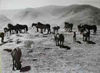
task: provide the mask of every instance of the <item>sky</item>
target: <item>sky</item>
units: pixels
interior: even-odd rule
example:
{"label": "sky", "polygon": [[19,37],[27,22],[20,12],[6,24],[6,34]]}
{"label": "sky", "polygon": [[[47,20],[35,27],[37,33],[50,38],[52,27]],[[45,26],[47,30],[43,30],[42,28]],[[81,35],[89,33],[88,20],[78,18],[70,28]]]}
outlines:
{"label": "sky", "polygon": [[56,5],[67,6],[73,4],[89,4],[100,8],[100,0],[0,0],[0,9],[17,9],[30,8],[34,8],[43,6],[52,5]]}

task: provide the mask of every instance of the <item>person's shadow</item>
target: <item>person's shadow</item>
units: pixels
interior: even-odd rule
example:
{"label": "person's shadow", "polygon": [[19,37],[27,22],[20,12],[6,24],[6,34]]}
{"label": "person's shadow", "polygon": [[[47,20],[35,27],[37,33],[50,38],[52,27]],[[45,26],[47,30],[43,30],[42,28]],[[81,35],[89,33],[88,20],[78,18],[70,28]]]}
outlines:
{"label": "person's shadow", "polygon": [[30,70],[31,70],[31,66],[24,66],[26,67],[22,67],[20,70],[20,72],[26,72]]}

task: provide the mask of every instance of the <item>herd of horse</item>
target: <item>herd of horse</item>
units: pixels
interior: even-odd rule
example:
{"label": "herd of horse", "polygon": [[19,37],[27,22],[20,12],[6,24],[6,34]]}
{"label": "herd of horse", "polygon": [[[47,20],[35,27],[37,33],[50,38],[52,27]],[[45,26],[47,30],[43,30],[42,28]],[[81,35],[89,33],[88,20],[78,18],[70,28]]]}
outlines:
{"label": "herd of horse", "polygon": [[38,33],[40,28],[41,32],[42,34],[44,30],[44,33],[47,29],[47,34],[51,33],[51,29],[49,28],[51,28],[50,24],[44,24],[40,22],[36,23],[32,23],[32,28],[34,25],[37,29],[37,31]]}
{"label": "herd of horse", "polygon": [[18,34],[20,32],[21,34],[23,29],[25,33],[26,32],[28,31],[28,26],[27,25],[23,25],[19,24],[14,25],[10,23],[7,25],[8,27],[9,28],[5,27],[4,29],[4,33],[10,32],[10,34],[13,34],[14,32]]}
{"label": "herd of horse", "polygon": [[[19,24],[13,25],[9,23],[8,26],[9,27],[4,28],[4,34],[3,31],[1,34],[0,32],[0,37],[3,39],[1,40],[3,43],[5,34],[6,33],[10,32],[10,34],[17,33],[15,34],[22,33],[23,29],[25,33],[28,32],[28,26],[27,25],[23,25]],[[90,35],[91,33],[90,32],[92,29],[95,35],[97,31],[97,26],[95,25],[81,24],[80,23],[77,27],[79,32],[83,35],[83,41],[88,42],[86,41],[90,41]],[[13,69],[14,71],[16,67],[17,70],[20,70],[22,66],[21,65],[21,61],[20,61],[22,54],[22,53],[20,48],[14,48],[16,49],[12,50],[11,54],[13,62]],[[60,28],[60,26],[54,26],[53,28],[52,26],[54,37],[54,39],[56,43],[56,46],[60,46],[60,47],[64,46],[64,41],[65,39],[64,34],[58,32]],[[40,22],[36,23],[32,23],[32,26],[30,27],[36,27],[37,31],[38,33],[40,28],[40,31],[42,34],[47,31],[47,34],[51,34],[51,25],[49,24],[44,24]],[[73,28],[73,24],[71,23],[65,22],[64,24],[66,25],[64,27],[66,31],[70,32],[74,31],[72,30]],[[74,32],[73,38],[76,42],[76,32]]]}
{"label": "herd of horse", "polygon": [[97,26],[95,25],[89,25],[85,24],[83,25],[81,24],[77,26],[78,30],[82,35],[83,33],[83,41],[90,41],[90,33],[91,35],[90,31],[93,30],[93,33],[96,34],[97,30]]}

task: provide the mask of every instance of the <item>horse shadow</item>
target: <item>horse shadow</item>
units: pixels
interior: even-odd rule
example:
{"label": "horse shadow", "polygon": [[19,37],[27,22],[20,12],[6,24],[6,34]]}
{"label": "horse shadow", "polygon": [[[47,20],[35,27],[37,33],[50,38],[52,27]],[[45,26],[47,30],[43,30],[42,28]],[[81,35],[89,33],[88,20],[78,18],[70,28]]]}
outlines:
{"label": "horse shadow", "polygon": [[24,66],[26,67],[22,67],[20,70],[20,72],[26,72],[30,70],[31,70],[31,66]]}
{"label": "horse shadow", "polygon": [[95,42],[91,41],[87,41],[87,44],[97,44]]}
{"label": "horse shadow", "polygon": [[0,45],[1,46],[5,44],[9,42],[7,41],[2,43]]}
{"label": "horse shadow", "polygon": [[76,43],[81,44],[83,43],[80,41],[75,41]]}
{"label": "horse shadow", "polygon": [[4,51],[11,52],[13,50],[11,49],[4,49]]}
{"label": "horse shadow", "polygon": [[64,45],[59,47],[64,48],[66,49],[69,50],[72,48],[70,46]]}

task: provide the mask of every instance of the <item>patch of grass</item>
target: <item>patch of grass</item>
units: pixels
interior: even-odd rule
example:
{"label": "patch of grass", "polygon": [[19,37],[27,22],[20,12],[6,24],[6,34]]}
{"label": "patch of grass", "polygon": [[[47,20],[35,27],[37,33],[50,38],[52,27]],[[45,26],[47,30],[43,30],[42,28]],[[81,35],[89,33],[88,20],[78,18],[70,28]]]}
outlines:
{"label": "patch of grass", "polygon": [[24,42],[24,47],[29,48],[31,48],[31,45],[35,43],[34,42],[30,40],[28,40]]}

